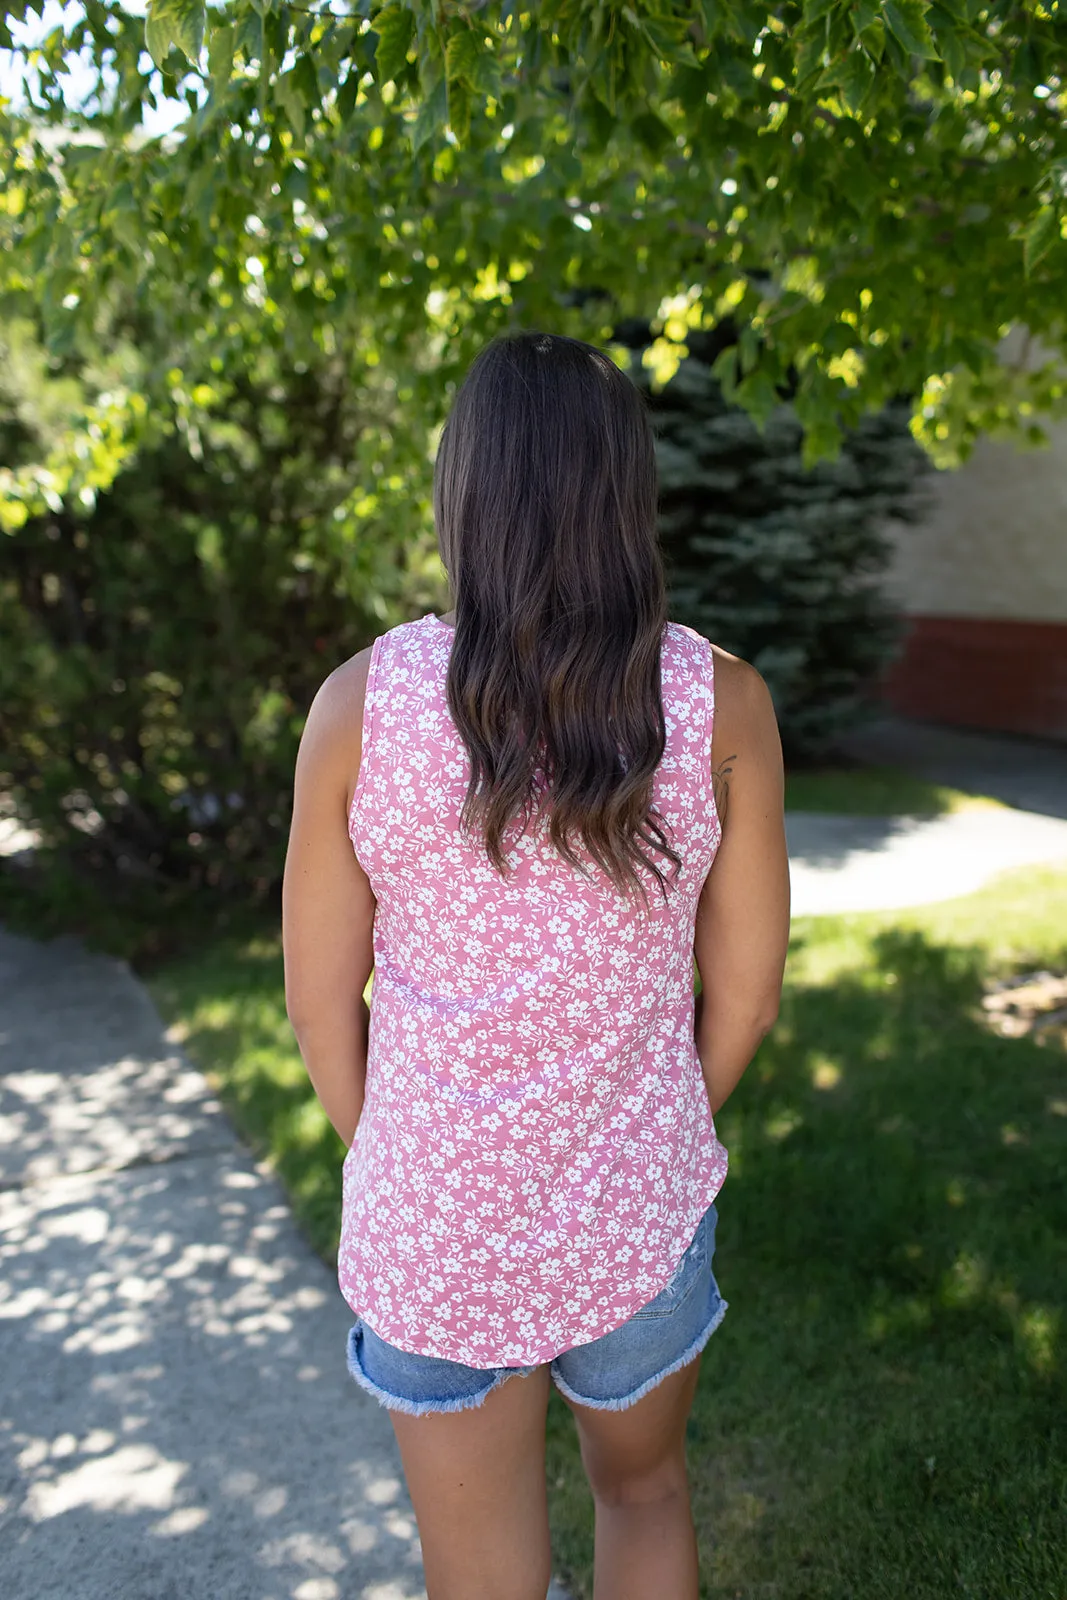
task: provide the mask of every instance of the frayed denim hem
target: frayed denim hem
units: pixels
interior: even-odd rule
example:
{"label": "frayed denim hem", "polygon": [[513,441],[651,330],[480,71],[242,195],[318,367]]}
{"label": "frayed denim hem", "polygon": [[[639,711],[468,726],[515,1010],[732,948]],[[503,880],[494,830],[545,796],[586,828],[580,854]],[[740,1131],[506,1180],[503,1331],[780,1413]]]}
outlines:
{"label": "frayed denim hem", "polygon": [[550,1370],[552,1381],[564,1396],[574,1402],[590,1409],[621,1410],[629,1408],[648,1393],[667,1377],[685,1366],[699,1354],[722,1321],[729,1303],[723,1299],[709,1324],[679,1357],[654,1377],[648,1380],[628,1395],[617,1399],[594,1400],[577,1393],[557,1374],[555,1362],[551,1363]]}
{"label": "frayed denim hem", "polygon": [[499,1372],[485,1389],[474,1395],[427,1401],[411,1400],[382,1389],[370,1379],[354,1354],[350,1340],[346,1352],[346,1365],[351,1376],[361,1388],[375,1399],[386,1409],[416,1416],[438,1413],[451,1413],[480,1406],[490,1393],[511,1377],[519,1375],[524,1369]]}

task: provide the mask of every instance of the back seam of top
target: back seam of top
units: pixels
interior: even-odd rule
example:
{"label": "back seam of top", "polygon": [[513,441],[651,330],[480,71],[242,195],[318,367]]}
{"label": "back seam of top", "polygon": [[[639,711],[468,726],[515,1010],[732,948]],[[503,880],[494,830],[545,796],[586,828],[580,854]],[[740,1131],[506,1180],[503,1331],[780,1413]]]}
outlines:
{"label": "back seam of top", "polygon": [[348,830],[350,841],[353,834],[355,816],[367,784],[370,761],[373,751],[375,733],[379,675],[385,635],[378,635],[372,644],[364,697],[359,770],[348,817]]}

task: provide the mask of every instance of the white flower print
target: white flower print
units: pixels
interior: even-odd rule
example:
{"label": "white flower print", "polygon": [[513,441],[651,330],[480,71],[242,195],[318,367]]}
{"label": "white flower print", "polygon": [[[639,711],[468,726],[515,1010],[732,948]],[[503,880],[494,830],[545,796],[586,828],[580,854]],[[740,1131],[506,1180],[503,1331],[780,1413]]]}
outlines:
{"label": "white flower print", "polygon": [[727,1154],[716,1137],[693,1039],[692,946],[696,901],[721,837],[711,789],[709,756],[714,702],[713,657],[704,638],[672,622],[662,635],[661,672],[667,741],[652,792],[684,865],[665,902],[651,881],[648,910],[619,893],[589,856],[581,874],[551,847],[545,814],[526,833],[505,835],[510,875],[500,879],[485,853],[457,827],[470,767],[443,693],[453,631],[432,616],[394,628],[374,642],[365,706],[363,755],[349,819],[350,838],[376,896],[374,977],[365,1104],[343,1172],[338,1282],[349,1307],[399,1348],[482,1367],[535,1364],[614,1329],[666,1286],[726,1174]]}

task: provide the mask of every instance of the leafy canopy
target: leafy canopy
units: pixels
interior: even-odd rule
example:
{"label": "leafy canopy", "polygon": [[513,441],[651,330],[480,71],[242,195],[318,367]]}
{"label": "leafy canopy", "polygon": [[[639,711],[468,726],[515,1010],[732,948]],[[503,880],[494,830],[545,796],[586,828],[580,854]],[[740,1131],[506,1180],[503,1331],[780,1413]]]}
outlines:
{"label": "leafy canopy", "polygon": [[[1067,410],[1062,280],[1067,263],[1067,9],[1055,0],[637,0],[627,5],[557,0],[535,6],[460,0],[285,4],[278,0],[150,0],[147,17],[111,0],[85,0],[42,38],[42,0],[6,8],[0,40],[27,62],[25,102],[1,110],[5,241],[0,310],[35,313],[53,353],[107,330],[136,339],[138,318],[165,329],[175,368],[191,393],[202,375],[223,372],[232,345],[262,336],[297,364],[348,338],[356,371],[382,363],[404,384],[435,380],[440,398],[478,344],[504,324],[547,325],[607,341],[626,318],[655,316],[656,340],[644,357],[659,382],[673,371],[688,332],[731,317],[742,332],[715,366],[726,393],[762,422],[790,380],[810,462],[837,449],[840,428],[902,393],[914,397],[913,429],[945,464],[966,454],[979,429],[1016,428],[1040,438],[1034,413]],[[1023,324],[1048,359],[1011,367],[996,352],[1009,325]],[[169,103],[182,118],[168,134],[145,127]]]}

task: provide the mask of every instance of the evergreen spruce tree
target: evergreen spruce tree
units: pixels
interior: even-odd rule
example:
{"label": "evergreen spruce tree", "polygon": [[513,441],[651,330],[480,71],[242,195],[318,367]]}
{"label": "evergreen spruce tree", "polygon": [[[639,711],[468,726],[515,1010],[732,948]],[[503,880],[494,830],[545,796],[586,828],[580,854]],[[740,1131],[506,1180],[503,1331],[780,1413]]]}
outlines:
{"label": "evergreen spruce tree", "polygon": [[762,433],[744,411],[725,402],[709,364],[729,332],[690,355],[664,389],[649,396],[656,430],[661,491],[661,528],[672,616],[756,665],[772,690],[787,755],[793,762],[825,756],[841,733],[864,718],[873,703],[873,685],[896,651],[902,628],[882,585],[892,551],[885,520],[915,522],[924,511],[930,462],[908,430],[910,407],[906,396],[864,419],[847,434],[839,459],[805,470],[801,463],[802,428],[786,399],[769,415]]}

